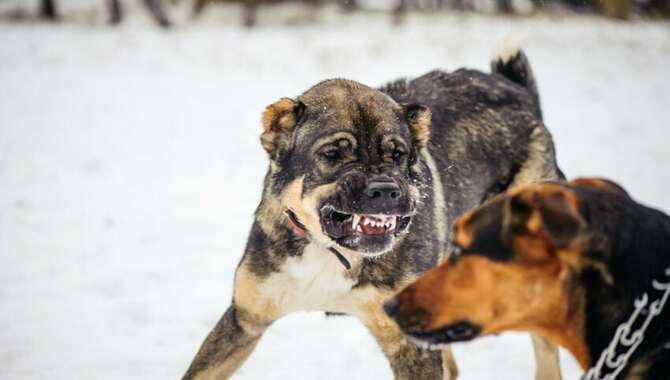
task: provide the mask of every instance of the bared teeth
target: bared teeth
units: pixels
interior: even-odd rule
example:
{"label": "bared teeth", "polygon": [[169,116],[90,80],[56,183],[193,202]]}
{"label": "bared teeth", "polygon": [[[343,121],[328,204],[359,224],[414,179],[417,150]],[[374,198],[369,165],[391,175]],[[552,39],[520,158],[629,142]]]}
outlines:
{"label": "bared teeth", "polygon": [[394,229],[396,224],[396,216],[392,216],[379,214],[364,215],[358,214],[354,214],[352,219],[352,229],[358,232],[373,234],[383,233]]}

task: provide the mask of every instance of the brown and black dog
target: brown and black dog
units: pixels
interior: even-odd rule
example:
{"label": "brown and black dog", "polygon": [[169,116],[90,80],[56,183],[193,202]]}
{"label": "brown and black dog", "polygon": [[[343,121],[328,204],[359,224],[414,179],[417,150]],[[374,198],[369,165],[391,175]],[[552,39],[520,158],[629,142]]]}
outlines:
{"label": "brown and black dog", "polygon": [[569,350],[585,370],[594,366],[587,379],[670,379],[670,306],[662,307],[670,294],[670,217],[661,212],[638,204],[619,186],[610,181],[599,179],[578,179],[570,182],[533,184],[510,191],[465,214],[454,225],[454,242],[461,249],[449,261],[430,271],[385,304],[385,309],[408,336],[424,345],[438,348],[447,343],[468,340],[509,330],[529,331]]}
{"label": "brown and black dog", "polygon": [[[232,303],[204,341],[183,378],[188,380],[229,378],[247,358],[271,323],[296,311],[308,310],[345,314],[358,318],[370,330],[388,359],[396,379],[453,379],[457,371],[447,348],[442,353],[424,350],[410,343],[383,311],[382,303],[427,270],[441,263],[452,249],[451,228],[458,215],[507,189],[537,181],[561,178],[550,133],[543,124],[536,83],[524,52],[512,50],[493,59],[491,73],[462,69],[451,72],[436,70],[411,80],[399,79],[377,89],[346,79],[323,80],[297,97],[280,99],[266,108],[263,117],[261,143],[270,158],[262,195],[244,254],[236,271]],[[560,379],[557,350],[540,338],[534,339],[537,363],[536,379],[551,380]]]}

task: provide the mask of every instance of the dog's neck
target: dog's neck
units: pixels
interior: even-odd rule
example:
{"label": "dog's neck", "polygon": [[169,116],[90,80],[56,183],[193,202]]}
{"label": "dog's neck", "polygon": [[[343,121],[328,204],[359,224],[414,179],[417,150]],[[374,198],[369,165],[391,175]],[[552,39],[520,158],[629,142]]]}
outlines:
{"label": "dog's neck", "polygon": [[[670,317],[670,265],[655,278],[649,280],[647,288],[639,295],[631,299],[627,297],[607,303],[586,307],[586,339],[592,359],[589,371],[584,379],[591,380],[601,379],[608,374],[614,379],[623,379],[626,374],[635,374],[637,379],[656,379],[649,372],[653,372],[659,361],[668,362],[670,358],[670,351],[667,346],[670,342],[670,327],[667,323]],[[593,292],[586,296],[593,300],[595,295],[599,292]]]}
{"label": "dog's neck", "polygon": [[[623,375],[615,379],[625,379],[626,374],[642,374],[638,379],[655,379],[646,373],[659,373],[658,365],[670,368],[670,293],[666,290],[670,284],[670,266],[670,260],[663,266],[643,269],[649,276],[641,277],[635,281],[637,285],[633,292],[629,291],[631,287],[620,273],[613,273],[613,281],[604,277],[601,269],[590,268],[575,276],[574,283],[565,285],[569,293],[561,315],[557,315],[551,324],[539,323],[534,332],[567,349],[577,360],[585,371],[597,364],[604,350],[611,352],[610,364],[629,350],[632,335],[637,331],[644,334],[643,340],[633,349],[621,371]],[[629,344],[616,343],[617,329],[624,325],[631,327],[623,339]],[[614,372],[613,366],[605,366],[604,374]],[[650,307],[660,307],[664,302],[664,307],[656,312],[651,312]],[[639,302],[646,297],[646,303]],[[641,328],[646,323],[646,330]]]}
{"label": "dog's neck", "polygon": [[[621,198],[618,202],[591,202],[594,206],[584,210],[591,220],[592,236],[586,244],[588,249],[584,254],[585,262],[576,275],[578,287],[584,289],[583,302],[583,330],[584,342],[588,348],[590,360],[586,369],[596,364],[602,353],[615,338],[617,328],[628,321],[637,309],[634,303],[646,294],[650,303],[658,298],[660,291],[654,288],[654,281],[668,283],[670,279],[665,272],[670,265],[670,218],[662,213]],[[670,317],[670,305],[666,305],[660,314],[651,320],[642,342],[636,347],[634,355],[630,356],[625,371],[616,379],[624,379],[625,374],[640,371],[641,366],[654,367],[658,355],[649,355],[660,347],[665,360],[670,360],[670,350],[662,349],[670,340],[670,329],[667,322]],[[639,328],[637,323],[630,327],[632,333]],[[646,320],[642,314],[638,320]],[[650,313],[648,308],[641,313]]]}

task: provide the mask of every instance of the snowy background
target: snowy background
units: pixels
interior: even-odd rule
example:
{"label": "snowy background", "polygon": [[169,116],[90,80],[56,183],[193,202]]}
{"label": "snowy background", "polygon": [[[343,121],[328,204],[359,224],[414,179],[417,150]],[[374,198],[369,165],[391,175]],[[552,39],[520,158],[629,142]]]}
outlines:
{"label": "snowy background", "polygon": [[[178,26],[169,32],[157,29],[143,10],[130,11],[129,19],[117,29],[106,26],[102,6],[68,8],[64,2],[62,24],[0,22],[0,379],[175,379],[180,377],[205,336],[230,302],[233,272],[243,250],[267,162],[258,140],[262,108],[282,96],[295,96],[323,78],[344,77],[375,85],[402,76],[415,76],[437,67],[451,70],[464,66],[486,69],[495,45],[512,31],[527,35],[524,45],[538,79],[546,121],[556,140],[559,162],[568,176],[597,175],[613,178],[644,202],[670,212],[669,110],[670,106],[670,25],[661,23],[620,23],[583,16],[513,18],[442,13],[410,16],[402,27],[392,27],[387,13],[342,15],[323,9],[306,21],[276,8],[261,9],[258,28],[241,29],[238,8],[211,8],[198,23],[173,14]],[[387,379],[392,376],[387,363],[367,331],[353,318],[325,318],[321,312],[289,316],[273,325],[236,379]],[[463,379],[531,379],[534,368],[530,339],[524,334],[508,334],[454,347]],[[580,372],[573,358],[561,353],[565,379],[576,379]]]}

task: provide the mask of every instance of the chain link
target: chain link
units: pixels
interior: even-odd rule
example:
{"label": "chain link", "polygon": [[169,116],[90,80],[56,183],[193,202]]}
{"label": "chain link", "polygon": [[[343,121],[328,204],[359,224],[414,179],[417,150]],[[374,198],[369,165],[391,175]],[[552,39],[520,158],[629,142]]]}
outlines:
{"label": "chain link", "polygon": [[[635,309],[627,321],[619,325],[616,330],[614,337],[606,349],[602,352],[600,357],[596,363],[582,378],[582,380],[615,380],[618,375],[626,366],[631,356],[644,339],[644,334],[652,319],[661,313],[670,295],[670,281],[664,283],[656,280],[652,280],[652,288],[663,292],[659,297],[649,304],[649,297],[647,293],[643,294],[634,301]],[[646,318],[642,323],[638,329],[631,333],[632,326],[637,322],[638,316],[646,314]],[[670,278],[670,266],[665,271],[665,276]],[[617,356],[617,352],[624,347],[628,349]],[[601,372],[606,368],[608,373],[604,374]],[[648,311],[644,311],[648,304]]]}

